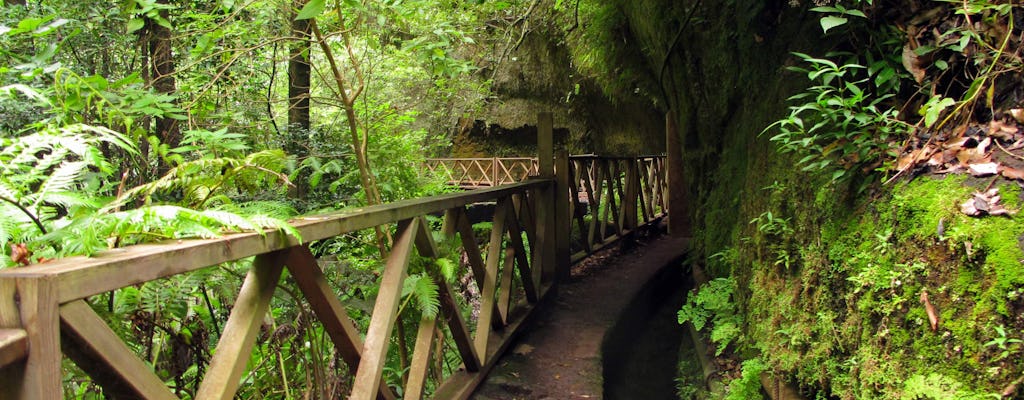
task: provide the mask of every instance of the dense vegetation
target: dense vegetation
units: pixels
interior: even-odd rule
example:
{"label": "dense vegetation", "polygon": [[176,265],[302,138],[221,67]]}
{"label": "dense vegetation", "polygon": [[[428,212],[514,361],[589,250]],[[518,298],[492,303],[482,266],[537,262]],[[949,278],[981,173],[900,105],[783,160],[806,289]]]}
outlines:
{"label": "dense vegetation", "polygon": [[[761,377],[786,383],[809,398],[940,399],[1022,397],[1024,306],[1019,288],[1024,287],[1024,230],[1016,213],[1020,208],[1022,117],[1021,7],[1010,1],[714,1],[676,2],[655,0],[598,2],[569,2],[563,13],[566,34],[580,69],[596,78],[611,96],[645,95],[655,107],[676,112],[684,145],[697,247],[696,263],[713,278],[692,294],[678,317],[706,333],[724,384],[711,396],[741,399],[761,397]],[[683,398],[705,390],[682,382]]]}
{"label": "dense vegetation", "polygon": [[[192,2],[169,0],[128,0],[116,5],[57,0],[44,3],[6,1],[0,17],[0,250],[7,268],[169,237],[209,237],[235,229],[288,229],[285,219],[303,213],[385,202],[444,190],[416,171],[423,156],[449,145],[448,131],[492,101],[491,80],[524,42],[523,52],[549,51],[532,34],[566,47],[572,65],[544,77],[558,102],[569,103],[595,89],[618,104],[637,101],[676,115],[683,136],[698,265],[712,277],[678,314],[707,335],[725,386],[711,396],[757,397],[762,377],[773,377],[814,398],[958,399],[1024,396],[1024,266],[1020,222],[1024,104],[1021,6],[1006,0],[803,1],[724,0],[426,1],[295,0]],[[202,274],[123,290],[92,302],[113,324],[183,397],[191,395],[226,316],[216,310],[236,292],[244,265],[225,265]],[[285,283],[252,364],[275,364],[249,375],[242,398],[309,395],[328,399],[346,391],[344,368],[303,368],[338,364],[327,339]],[[337,266],[332,277],[361,325],[375,289],[376,254],[388,251],[386,229],[313,245],[322,262]],[[88,398],[101,395],[82,373],[67,369],[67,391]],[[406,299],[424,299],[402,318],[430,309],[430,285],[412,285]],[[405,359],[389,359],[387,380],[400,381]],[[681,384],[686,397],[704,389]],[[531,15],[546,22],[527,27]]]}
{"label": "dense vegetation", "polygon": [[[285,221],[296,215],[416,197],[446,190],[437,179],[421,173],[424,157],[446,151],[455,122],[479,109],[489,96],[489,82],[479,71],[505,61],[498,56],[528,5],[517,2],[353,1],[295,0],[194,2],[167,0],[88,2],[59,0],[43,2],[6,1],[0,11],[0,238],[0,267],[17,267],[144,242],[220,235],[228,231],[280,229],[297,234]],[[225,308],[236,295],[247,261],[120,290],[90,302],[181,397],[192,397],[226,319]],[[282,283],[251,364],[274,366],[252,369],[239,396],[243,398],[339,398],[351,379],[291,282]],[[353,319],[365,328],[381,264],[379,254],[389,252],[390,232],[381,229],[311,244],[351,309]],[[411,269],[405,294],[408,310],[402,313],[414,332],[421,313],[436,312],[436,289],[422,264]],[[65,371],[65,392],[83,399],[103,396],[87,377],[69,364]],[[388,363],[386,380],[401,380],[409,360],[396,354]],[[448,279],[456,279],[451,263],[441,263]],[[458,365],[442,359],[437,366],[449,372]]]}

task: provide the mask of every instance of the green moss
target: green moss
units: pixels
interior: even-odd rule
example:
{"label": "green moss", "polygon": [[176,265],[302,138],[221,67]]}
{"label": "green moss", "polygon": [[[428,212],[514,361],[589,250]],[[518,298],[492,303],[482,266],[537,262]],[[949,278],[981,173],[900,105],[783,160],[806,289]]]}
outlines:
{"label": "green moss", "polygon": [[[747,328],[747,341],[774,370],[791,372],[804,386],[821,388],[825,393],[842,398],[871,398],[894,399],[931,395],[917,390],[917,383],[938,379],[954,384],[956,393],[994,392],[1013,375],[1005,365],[993,361],[993,350],[983,345],[992,333],[991,326],[1009,322],[1009,314],[1022,306],[1011,302],[1024,281],[1023,258],[1017,239],[1024,227],[1018,218],[993,217],[973,218],[961,214],[958,207],[974,190],[963,176],[940,179],[923,178],[892,188],[876,200],[845,205],[842,187],[791,184],[756,203],[783,218],[793,218],[796,231],[784,240],[792,243],[799,260],[794,271],[783,270],[760,258],[781,239],[765,240],[755,231],[749,247],[738,250],[736,272],[749,276],[748,319],[760,322]],[[919,298],[923,290],[939,313],[939,330],[931,331],[927,312]],[[1006,207],[1019,208],[1019,190],[1003,185]],[[815,208],[785,208],[778,199],[790,199],[792,204],[815,204]],[[777,182],[797,182],[792,178],[784,177]],[[938,228],[942,220],[945,232]],[[1024,356],[1017,348],[1016,357]]]}

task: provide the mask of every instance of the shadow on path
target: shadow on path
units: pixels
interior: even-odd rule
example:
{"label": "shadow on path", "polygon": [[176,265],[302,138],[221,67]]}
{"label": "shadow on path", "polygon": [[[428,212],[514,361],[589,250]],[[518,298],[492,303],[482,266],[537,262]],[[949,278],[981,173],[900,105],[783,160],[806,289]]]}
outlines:
{"label": "shadow on path", "polygon": [[[662,237],[636,247],[633,251],[613,257],[606,265],[595,268],[583,276],[562,284],[550,304],[543,305],[533,323],[498,363],[487,379],[471,398],[481,400],[603,399],[604,384],[601,352],[606,338],[619,321],[630,323],[640,323],[658,312],[662,301],[641,313],[635,313],[638,318],[627,318],[633,314],[630,302],[641,301],[638,296],[666,277],[663,273],[678,277],[678,283],[673,284],[669,279],[660,287],[682,286],[681,262],[690,243],[685,239]],[[680,340],[674,340],[670,355],[672,366],[667,373],[674,376],[676,356]],[[626,397],[610,395],[608,399],[643,398],[660,398],[656,397]],[[648,330],[637,325],[637,332]],[[673,393],[669,379],[669,396]],[[643,362],[642,359],[622,362]],[[651,351],[664,351],[656,348]]]}

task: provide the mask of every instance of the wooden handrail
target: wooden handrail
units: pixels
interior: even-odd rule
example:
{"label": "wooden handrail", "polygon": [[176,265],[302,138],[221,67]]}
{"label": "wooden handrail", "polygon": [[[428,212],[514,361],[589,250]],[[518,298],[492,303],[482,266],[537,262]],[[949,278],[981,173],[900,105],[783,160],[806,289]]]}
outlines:
{"label": "wooden handrail", "polygon": [[21,329],[0,329],[0,368],[24,359],[27,355],[27,332]]}
{"label": "wooden handrail", "polygon": [[574,263],[618,240],[631,234],[640,226],[655,223],[667,214],[666,200],[667,181],[665,175],[665,156],[615,157],[606,157],[594,155],[569,156],[567,167],[570,204],[569,213],[571,235],[575,240],[573,246],[576,251],[570,258]]}
{"label": "wooden handrail", "polygon": [[[440,256],[425,216],[443,212],[446,234],[460,236],[479,287],[483,288],[481,316],[474,325],[465,321],[455,299],[455,292],[437,271],[432,274],[440,289],[441,315],[436,319],[423,319],[415,344],[406,394],[422,395],[427,378],[430,348],[446,338],[436,337],[435,323],[446,322],[465,369],[434,383],[440,393],[453,393],[452,398],[467,398],[539,300],[545,296],[553,282],[543,280],[541,271],[556,267],[534,253],[555,242],[536,232],[553,223],[536,217],[554,215],[538,193],[552,188],[553,180],[534,179],[518,183],[303,218],[292,221],[305,243],[398,222],[396,241],[385,266],[366,338],[352,323],[308,247],[296,238],[280,232],[242,233],[206,240],[190,240],[135,246],[103,252],[93,257],[75,257],[22,268],[0,270],[0,367],[6,368],[0,379],[0,398],[61,399],[61,349],[108,393],[131,398],[177,398],[144,361],[134,354],[85,300],[89,296],[255,256],[195,397],[199,399],[230,399],[236,393],[276,286],[286,268],[342,357],[356,377],[350,399],[395,399],[395,392],[382,381],[384,362],[390,346],[403,284],[413,251],[432,259]],[[465,206],[482,201],[497,201],[486,259],[481,252]],[[19,372],[6,373],[11,367]]]}
{"label": "wooden handrail", "polygon": [[[474,323],[463,318],[454,290],[435,271],[431,273],[439,289],[441,316],[420,321],[404,390],[405,396],[421,397],[427,386],[431,348],[446,340],[438,332],[450,334],[464,368],[433,383],[437,398],[465,399],[491,368],[519,328],[568,266],[568,238],[573,236],[577,253],[571,257],[575,261],[665,216],[664,157],[615,158],[590,156],[561,157],[555,179],[529,179],[516,183],[505,182],[537,174],[536,159],[473,159],[460,170],[484,172],[472,182],[491,187],[301,218],[292,221],[302,240],[277,231],[230,234],[216,239],[176,241],[135,246],[103,252],[92,257],[74,257],[22,268],[0,270],[0,391],[0,399],[60,399],[62,351],[109,393],[130,398],[177,399],[147,363],[137,356],[86,301],[92,296],[237,260],[254,257],[195,398],[222,399],[235,396],[274,291],[286,269],[344,361],[356,375],[350,400],[397,399],[396,391],[383,382],[382,375],[398,313],[402,287],[413,251],[426,258],[440,257],[426,216],[444,213],[444,234],[460,237],[465,258],[482,295],[479,318]],[[368,330],[362,333],[349,319],[346,308],[325,279],[324,272],[305,243],[397,223],[396,241],[384,268]],[[496,203],[486,252],[481,252],[466,207],[479,201]],[[566,260],[559,260],[555,249],[565,245]],[[446,323],[446,332],[436,327]]]}

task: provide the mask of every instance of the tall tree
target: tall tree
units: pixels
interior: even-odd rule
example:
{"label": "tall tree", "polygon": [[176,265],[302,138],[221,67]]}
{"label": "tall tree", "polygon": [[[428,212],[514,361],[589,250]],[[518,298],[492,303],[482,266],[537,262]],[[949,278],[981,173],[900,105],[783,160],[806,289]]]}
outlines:
{"label": "tall tree", "polygon": [[[175,63],[172,50],[172,29],[168,18],[169,10],[173,8],[167,0],[157,0],[153,6],[158,11],[154,14],[150,12],[146,14],[142,36],[148,60],[148,72],[151,86],[160,94],[176,94],[175,69]],[[180,144],[181,140],[180,128],[176,119],[166,116],[156,118],[156,132],[162,143],[174,148]]]}
{"label": "tall tree", "polygon": [[[310,46],[310,19],[297,19],[298,11],[306,4],[308,0],[294,0],[291,5],[291,33],[296,39],[291,45],[288,66],[288,135],[284,151],[301,159],[309,154],[303,138],[307,138],[311,126],[310,117],[310,82],[311,68],[309,56]],[[298,198],[304,197],[307,190],[307,184],[301,179],[297,184],[295,193]]]}

